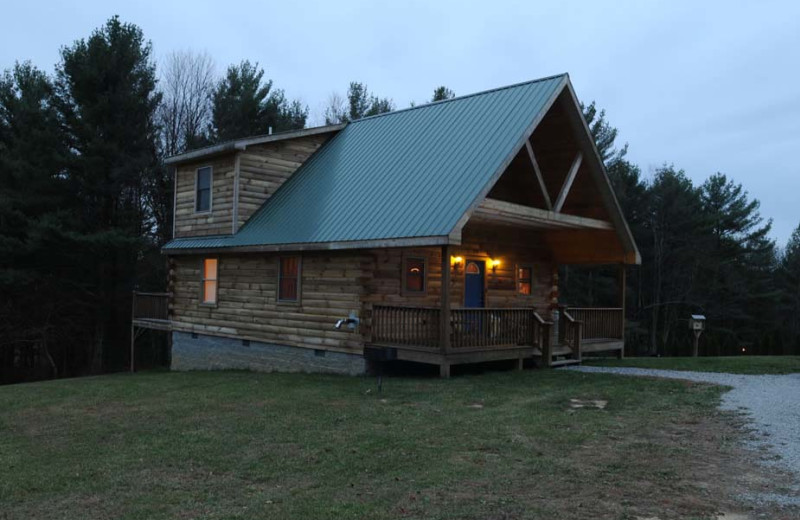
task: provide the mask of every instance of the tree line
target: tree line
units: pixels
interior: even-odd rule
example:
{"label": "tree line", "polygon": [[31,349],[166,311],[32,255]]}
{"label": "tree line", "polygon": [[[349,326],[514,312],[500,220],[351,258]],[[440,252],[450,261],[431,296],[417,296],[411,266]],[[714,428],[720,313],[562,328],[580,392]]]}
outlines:
{"label": "tree line", "polygon": [[[28,63],[18,63],[0,78],[0,383],[121,370],[127,366],[132,289],[163,290],[167,266],[158,249],[171,237],[173,172],[163,164],[166,157],[191,149],[246,136],[306,128],[310,109],[278,88],[259,65],[246,60],[230,66],[217,78],[212,58],[205,53],[173,52],[157,69],[152,47],[138,27],[114,17],[88,37],[61,48],[59,65],[50,74]],[[617,132],[594,103],[582,107],[642,256],[642,267],[629,269],[627,342],[631,351],[643,354],[685,354],[689,345],[687,314],[698,312],[709,316],[709,326],[701,347],[706,354],[728,354],[736,352],[800,353],[800,228],[782,251],[769,236],[770,222],[761,218],[759,205],[740,185],[718,172],[696,187],[682,170],[667,164],[647,178],[626,158],[627,146],[616,147]],[[562,300],[575,305],[616,305],[616,282],[610,269],[562,267]],[[331,94],[321,115],[326,124],[338,124],[395,110],[394,100],[372,93],[363,82],[350,82],[345,95]],[[166,364],[168,351],[154,338],[148,359],[138,364]],[[444,85],[435,89],[430,101],[448,100],[456,94]]]}
{"label": "tree line", "polygon": [[[642,256],[642,267],[628,268],[626,348],[631,355],[689,355],[692,343],[688,320],[692,313],[707,316],[707,328],[701,339],[700,353],[707,355],[766,354],[800,354],[800,330],[798,322],[800,307],[800,226],[781,250],[770,236],[771,222],[760,215],[760,202],[751,197],[742,185],[722,173],[714,173],[698,186],[679,168],[666,163],[646,179],[639,167],[626,159],[627,147],[615,148],[617,130],[606,121],[605,114],[592,103],[583,109],[622,209]],[[616,277],[612,269],[564,267],[561,273],[564,289],[561,296],[570,304],[616,306],[620,300]]]}

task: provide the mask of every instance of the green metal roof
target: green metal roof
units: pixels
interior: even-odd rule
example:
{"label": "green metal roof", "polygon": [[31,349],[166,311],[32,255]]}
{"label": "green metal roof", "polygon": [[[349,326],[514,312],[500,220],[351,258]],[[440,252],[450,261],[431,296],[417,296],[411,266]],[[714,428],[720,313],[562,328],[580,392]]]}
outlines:
{"label": "green metal roof", "polygon": [[245,224],[235,235],[176,239],[166,245],[165,250],[305,244],[430,237],[447,237],[495,175],[520,145],[528,129],[542,115],[567,81],[566,74],[366,118],[350,123],[303,164]]}

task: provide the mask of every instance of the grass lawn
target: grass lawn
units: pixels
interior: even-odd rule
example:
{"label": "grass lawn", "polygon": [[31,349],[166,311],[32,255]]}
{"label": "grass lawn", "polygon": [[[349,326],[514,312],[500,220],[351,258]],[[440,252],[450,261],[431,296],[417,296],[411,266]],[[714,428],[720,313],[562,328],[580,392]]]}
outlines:
{"label": "grass lawn", "polygon": [[731,357],[672,357],[656,358],[650,357],[618,359],[584,359],[584,364],[592,366],[614,366],[710,372],[725,372],[743,374],[784,374],[800,372],[800,356],[733,356]]}
{"label": "grass lawn", "polygon": [[[687,383],[551,371],[533,370],[457,377],[449,380],[400,378],[386,379],[382,396],[376,393],[374,379],[313,375],[232,372],[117,375],[0,387],[0,519],[73,518],[101,519],[216,518],[312,519],[316,518],[633,519],[638,517],[679,518],[716,518],[714,512],[734,507],[733,495],[766,481],[755,465],[739,456],[739,432],[731,418],[715,411],[721,388]],[[608,400],[606,409],[570,407],[573,398]]]}

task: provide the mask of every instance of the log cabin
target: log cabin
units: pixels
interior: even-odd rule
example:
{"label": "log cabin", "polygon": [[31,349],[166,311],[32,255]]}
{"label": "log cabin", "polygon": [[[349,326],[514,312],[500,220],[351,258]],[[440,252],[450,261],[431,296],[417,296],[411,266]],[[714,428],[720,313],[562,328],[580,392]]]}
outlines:
{"label": "log cabin", "polygon": [[[580,362],[583,353],[606,351],[622,356],[624,345],[624,266],[640,263],[640,256],[617,201],[568,76],[563,74],[356,120],[350,123],[241,139],[184,153],[167,159],[175,169],[173,239],[162,249],[169,262],[168,290],[164,293],[134,293],[133,327],[169,330],[173,370],[230,369],[366,373],[372,361],[401,360],[438,365],[442,377],[449,377],[451,365],[509,359],[520,367],[527,358],[545,366]],[[618,265],[620,274],[620,305],[612,308],[568,308],[558,302],[559,265]]]}

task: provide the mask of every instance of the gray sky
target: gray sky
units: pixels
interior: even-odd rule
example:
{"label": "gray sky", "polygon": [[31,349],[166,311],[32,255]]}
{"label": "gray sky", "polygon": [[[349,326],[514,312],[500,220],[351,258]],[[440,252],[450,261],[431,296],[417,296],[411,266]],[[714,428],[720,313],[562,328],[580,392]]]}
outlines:
{"label": "gray sky", "polygon": [[331,91],[345,92],[349,80],[363,81],[377,94],[393,98],[398,108],[429,99],[435,86],[445,84],[459,95],[568,71],[580,99],[605,107],[609,121],[620,129],[620,139],[630,144],[629,156],[648,175],[663,162],[674,163],[698,183],[718,170],[731,176],[762,202],[762,215],[775,219],[773,235],[781,246],[800,221],[800,21],[800,1],[744,1],[537,2],[467,1],[405,2],[347,1],[310,2],[178,1],[75,1],[71,2],[17,1],[4,6],[0,34],[0,68],[9,68],[15,60],[29,60],[49,72],[57,62],[59,46],[87,36],[113,14],[139,25],[153,44],[157,60],[174,50],[205,50],[215,59],[218,70],[246,58],[260,63],[278,87],[309,105],[315,123]]}

